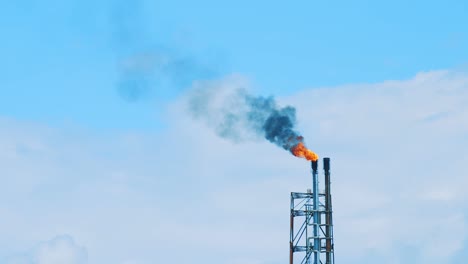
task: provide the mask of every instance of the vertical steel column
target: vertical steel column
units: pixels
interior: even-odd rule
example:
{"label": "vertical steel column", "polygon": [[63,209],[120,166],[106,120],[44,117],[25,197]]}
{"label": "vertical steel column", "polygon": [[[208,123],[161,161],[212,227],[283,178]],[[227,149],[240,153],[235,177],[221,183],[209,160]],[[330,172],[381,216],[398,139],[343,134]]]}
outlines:
{"label": "vertical steel column", "polygon": [[314,264],[320,264],[320,248],[319,225],[320,218],[319,207],[319,192],[318,169],[318,162],[316,161],[312,161],[312,165],[313,187],[313,242],[314,240],[313,248],[314,260]]}
{"label": "vertical steel column", "polygon": [[332,212],[331,205],[331,191],[330,184],[331,186],[330,177],[330,158],[324,158],[323,161],[324,170],[325,178],[325,222],[326,251],[326,260],[325,264],[331,264],[332,258],[332,253],[331,224],[332,226],[331,217]]}
{"label": "vertical steel column", "polygon": [[290,219],[290,248],[289,263],[292,264],[293,264],[294,260],[294,220],[294,199],[292,195],[291,194]]}

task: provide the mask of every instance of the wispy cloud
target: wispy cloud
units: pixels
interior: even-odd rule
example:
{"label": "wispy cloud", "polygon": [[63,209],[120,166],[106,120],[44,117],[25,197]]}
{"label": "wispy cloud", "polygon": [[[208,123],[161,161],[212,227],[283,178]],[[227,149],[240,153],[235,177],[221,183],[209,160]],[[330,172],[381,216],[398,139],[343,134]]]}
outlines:
{"label": "wispy cloud", "polygon": [[84,264],[88,263],[87,258],[87,253],[86,248],[76,245],[72,237],[66,235],[62,235],[45,242],[42,242],[28,252],[10,258],[5,262],[8,264]]}

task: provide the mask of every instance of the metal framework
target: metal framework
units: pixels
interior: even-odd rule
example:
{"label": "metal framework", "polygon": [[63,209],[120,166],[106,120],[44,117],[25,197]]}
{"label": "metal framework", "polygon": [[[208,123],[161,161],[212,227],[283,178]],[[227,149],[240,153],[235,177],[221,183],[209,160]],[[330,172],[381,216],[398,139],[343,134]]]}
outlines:
{"label": "metal framework", "polygon": [[294,257],[298,255],[301,264],[334,264],[334,249],[333,234],[332,205],[330,187],[330,158],[324,158],[324,192],[319,192],[320,187],[318,173],[318,161],[311,162],[312,168],[312,185],[313,189],[309,190],[305,193],[291,192],[291,198],[290,223],[290,264],[294,264]]}

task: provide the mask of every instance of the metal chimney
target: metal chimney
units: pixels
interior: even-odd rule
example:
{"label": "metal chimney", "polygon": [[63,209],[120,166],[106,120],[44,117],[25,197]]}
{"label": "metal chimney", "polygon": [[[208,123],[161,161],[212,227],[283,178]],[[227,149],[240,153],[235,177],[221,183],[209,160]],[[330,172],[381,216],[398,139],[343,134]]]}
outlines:
{"label": "metal chimney", "polygon": [[[323,158],[324,176],[324,185],[325,189],[324,193],[320,193],[319,188],[320,185],[318,171],[318,162],[314,160],[311,164],[312,170],[312,190],[305,193],[291,192],[290,222],[290,264],[294,264],[294,256],[301,255],[299,263],[304,264],[334,264],[333,226],[332,215],[331,187],[330,174],[330,158]],[[299,230],[294,228],[299,225]],[[321,223],[324,219],[324,224]]]}

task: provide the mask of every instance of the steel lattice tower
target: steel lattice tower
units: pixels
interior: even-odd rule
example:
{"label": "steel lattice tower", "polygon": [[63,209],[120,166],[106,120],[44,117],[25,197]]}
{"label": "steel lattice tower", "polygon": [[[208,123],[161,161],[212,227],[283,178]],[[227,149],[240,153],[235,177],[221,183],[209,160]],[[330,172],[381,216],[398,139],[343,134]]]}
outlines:
{"label": "steel lattice tower", "polygon": [[300,254],[298,263],[305,264],[334,264],[334,249],[333,234],[332,205],[330,187],[330,158],[323,158],[324,170],[324,193],[319,191],[320,188],[318,172],[318,161],[311,162],[312,168],[312,190],[309,189],[306,193],[291,192],[290,229],[290,264],[294,264],[294,257]]}

